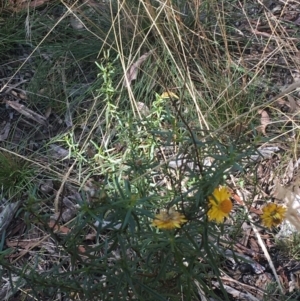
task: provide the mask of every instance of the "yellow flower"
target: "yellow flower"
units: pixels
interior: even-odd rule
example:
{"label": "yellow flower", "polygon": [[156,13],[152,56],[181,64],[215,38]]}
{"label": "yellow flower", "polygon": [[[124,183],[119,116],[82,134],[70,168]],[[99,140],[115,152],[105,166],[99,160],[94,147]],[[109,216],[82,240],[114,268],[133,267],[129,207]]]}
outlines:
{"label": "yellow flower", "polygon": [[163,92],[160,96],[160,98],[165,99],[173,98],[175,99],[179,99],[179,97],[174,93],[170,91],[165,91],[167,92]]}
{"label": "yellow flower", "polygon": [[223,186],[220,186],[214,190],[212,195],[210,196],[209,197],[209,209],[207,213],[209,221],[215,220],[218,224],[224,222],[224,218],[227,217],[232,209],[232,203],[230,199],[231,194],[227,188]]}
{"label": "yellow flower", "polygon": [[277,226],[282,223],[283,219],[285,218],[285,214],[287,209],[281,205],[278,205],[274,203],[269,203],[262,208],[263,213],[261,217],[262,221],[262,222],[266,227],[271,228],[274,226]]}
{"label": "yellow flower", "polygon": [[155,215],[155,217],[152,223],[152,226],[154,226],[160,229],[164,229],[169,230],[176,228],[180,228],[182,223],[186,222],[187,221],[184,215],[183,215],[171,208],[172,209],[167,210],[165,209],[161,210],[159,214]]}

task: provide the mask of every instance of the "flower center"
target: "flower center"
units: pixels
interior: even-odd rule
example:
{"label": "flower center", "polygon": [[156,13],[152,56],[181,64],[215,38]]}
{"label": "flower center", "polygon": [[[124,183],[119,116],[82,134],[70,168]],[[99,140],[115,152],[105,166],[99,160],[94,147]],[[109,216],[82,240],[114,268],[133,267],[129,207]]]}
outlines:
{"label": "flower center", "polygon": [[230,199],[227,199],[223,201],[219,204],[219,209],[224,213],[228,214],[232,209],[232,203]]}

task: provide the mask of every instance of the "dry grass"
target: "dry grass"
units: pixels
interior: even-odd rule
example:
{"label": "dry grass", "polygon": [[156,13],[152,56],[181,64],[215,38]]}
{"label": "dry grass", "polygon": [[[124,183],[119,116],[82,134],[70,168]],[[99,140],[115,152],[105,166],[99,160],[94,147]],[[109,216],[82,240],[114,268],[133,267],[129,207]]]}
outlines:
{"label": "dry grass", "polygon": [[[297,171],[298,145],[298,94],[299,52],[296,38],[299,31],[291,16],[291,8],[300,6],[294,1],[279,4],[280,10],[264,6],[259,0],[242,4],[237,1],[146,1],[79,2],[54,4],[50,1],[47,5],[13,15],[26,28],[19,29],[14,40],[10,26],[5,27],[7,38],[0,36],[4,51],[12,51],[13,63],[9,55],[3,57],[2,69],[9,75],[1,82],[2,104],[0,110],[15,114],[12,118],[4,118],[3,123],[11,128],[7,136],[0,132],[0,155],[21,158],[26,168],[21,178],[11,176],[11,188],[18,187],[17,192],[3,189],[3,199],[7,203],[22,200],[16,218],[2,234],[0,264],[4,267],[2,276],[4,280],[0,293],[3,300],[14,296],[27,300],[205,300],[204,294],[220,300],[233,300],[220,279],[225,262],[224,249],[214,246],[225,234],[239,233],[236,239],[244,235],[238,230],[248,216],[237,216],[243,207],[239,207],[226,225],[220,227],[206,222],[207,198],[217,185],[227,183],[236,192],[244,192],[245,209],[260,208],[257,199],[268,199],[276,176],[280,181],[292,182]],[[173,206],[184,213],[190,221],[174,234],[162,233],[150,227],[151,220],[158,209]],[[256,165],[249,159],[257,149],[275,145],[284,151],[284,156],[277,155],[275,163],[268,159]],[[18,100],[25,106],[16,111],[8,103]],[[292,166],[287,178],[282,172],[291,161]],[[36,123],[37,117],[46,118],[47,126]],[[22,46],[19,54],[12,49],[15,44]],[[162,93],[168,91],[170,98],[161,98]],[[23,84],[19,80],[28,76]],[[23,184],[25,178],[31,185]],[[220,284],[211,286],[215,280]]]}

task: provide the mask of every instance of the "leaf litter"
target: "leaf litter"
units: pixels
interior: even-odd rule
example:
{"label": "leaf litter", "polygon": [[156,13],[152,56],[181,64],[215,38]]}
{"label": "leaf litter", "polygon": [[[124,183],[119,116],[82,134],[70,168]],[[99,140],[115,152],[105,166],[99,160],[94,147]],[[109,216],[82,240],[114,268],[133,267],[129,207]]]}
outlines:
{"label": "leaf litter", "polygon": [[136,80],[138,72],[141,68],[142,63],[155,51],[153,50],[152,50],[148,52],[139,57],[138,60],[131,64],[131,65],[128,69],[125,74],[125,77],[123,82],[123,86],[127,88],[129,88],[133,80]]}
{"label": "leaf litter", "polygon": [[[271,283],[269,273],[264,271],[261,274],[262,277],[250,277],[250,281],[254,279],[254,285],[250,288],[247,282],[247,277],[242,273],[238,273],[229,269],[231,276],[222,276],[226,285],[225,289],[233,296],[238,299],[243,298],[247,300],[262,300],[263,293],[260,292],[259,288]],[[251,226],[247,231],[245,230],[243,238],[242,247],[237,244],[236,253],[245,254],[251,254],[252,261],[260,261],[263,256],[252,229]],[[57,226],[56,222],[50,221],[49,225],[56,233],[64,235],[72,233],[72,228],[65,224],[76,215],[76,207],[65,200],[66,198],[70,201],[68,197],[68,192],[64,191],[63,200],[63,212],[73,211],[71,215],[66,214],[66,219],[62,218]],[[272,151],[258,163],[262,168],[262,177],[274,179],[273,172],[278,166],[276,161],[280,161],[279,149],[278,145],[271,145],[270,148],[276,149],[276,151]],[[153,52],[153,50],[144,54],[131,64],[127,71],[122,85],[127,88],[131,86],[133,81],[137,79],[138,73],[142,65]],[[8,105],[25,117],[30,119],[46,127],[49,116],[45,117],[29,109],[24,105],[9,100]],[[262,181],[260,183],[263,188],[253,204],[249,205],[243,199],[241,194],[240,206],[249,206],[250,210],[251,214],[258,216],[260,209],[259,199],[262,199],[267,196],[272,198],[272,194],[265,193],[275,184],[273,179],[267,183]],[[298,193],[290,195],[290,188],[282,194],[276,194],[276,198],[281,199],[287,199],[288,208],[291,208],[288,215],[293,224],[299,225],[299,216],[295,212],[299,205],[295,205],[289,200],[297,198]],[[297,103],[296,96],[289,94],[294,92],[300,85],[296,83],[293,83],[281,92],[274,98],[287,97],[291,114],[297,111]],[[271,121],[270,115],[267,110],[263,109],[257,112],[261,115],[260,120],[260,130],[264,136],[268,136],[267,128]],[[70,153],[67,149],[58,145],[50,144],[50,148],[54,149],[53,159],[60,160],[66,157]],[[273,32],[261,26],[258,31],[253,32],[264,37],[275,39]],[[294,175],[297,171],[296,165],[292,168],[293,163],[289,163],[288,174],[289,182],[295,181]],[[7,140],[9,131],[11,124],[7,122],[3,124],[4,132],[0,133],[3,141]],[[33,238],[31,243],[27,243],[27,240],[20,240],[20,248],[28,249],[36,244]],[[266,242],[272,239],[272,234],[260,230],[260,234]],[[45,188],[44,193],[55,193],[55,186],[51,180],[51,187]],[[96,245],[95,238],[95,234],[86,234],[86,239],[90,240]],[[11,247],[15,248],[18,244],[9,238],[7,241]],[[271,11],[277,16],[283,6],[279,6]],[[85,248],[78,245],[78,251],[84,254]],[[145,104],[141,102],[139,105],[139,110],[143,111]],[[289,18],[284,10],[280,17],[285,18]],[[145,116],[150,111],[147,106],[145,110]],[[285,281],[285,288],[289,290],[289,284]],[[282,278],[286,277],[285,272],[280,272]],[[261,148],[269,150],[267,146]],[[254,12],[252,18],[256,18]],[[280,186],[279,190],[285,190]],[[276,266],[277,272],[280,270]],[[297,19],[293,22],[298,23]],[[213,285],[218,286],[217,282]],[[73,117],[71,116],[70,123]],[[247,31],[245,28],[242,30]]]}

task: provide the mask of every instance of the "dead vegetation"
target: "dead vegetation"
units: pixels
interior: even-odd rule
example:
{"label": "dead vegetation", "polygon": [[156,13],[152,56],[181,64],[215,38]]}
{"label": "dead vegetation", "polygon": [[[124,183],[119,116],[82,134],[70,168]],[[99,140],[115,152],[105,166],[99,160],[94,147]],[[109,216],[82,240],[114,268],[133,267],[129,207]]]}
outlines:
{"label": "dead vegetation", "polygon": [[[299,125],[299,24],[300,3],[296,1],[170,1],[43,1],[6,1],[1,3],[0,64],[0,169],[1,197],[0,230],[1,300],[297,300],[299,293],[297,239],[292,240],[291,253],[279,247],[297,234],[299,215],[298,151]],[[206,217],[208,196],[220,184],[230,187],[235,208],[222,226],[209,222]],[[159,231],[151,227],[151,221],[160,208],[174,208],[183,213],[189,222],[173,232]],[[285,204],[288,209],[286,219],[279,229],[266,230],[260,223],[261,209],[266,202]]]}

